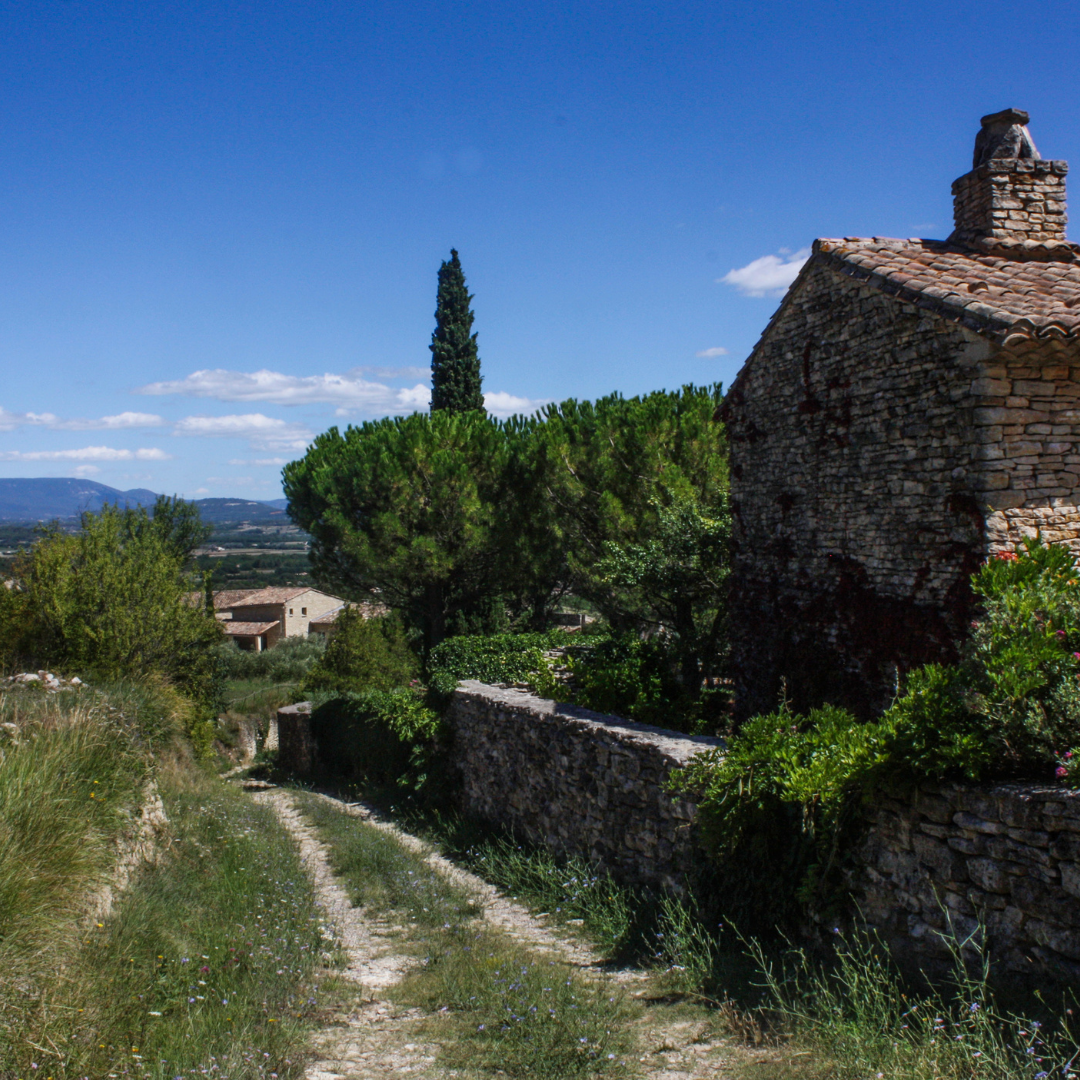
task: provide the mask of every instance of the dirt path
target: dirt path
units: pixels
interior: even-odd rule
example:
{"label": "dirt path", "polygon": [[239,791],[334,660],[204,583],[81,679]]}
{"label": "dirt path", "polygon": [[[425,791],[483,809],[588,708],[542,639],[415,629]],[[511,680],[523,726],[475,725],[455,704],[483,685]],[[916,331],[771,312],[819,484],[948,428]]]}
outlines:
{"label": "dirt path", "polygon": [[[271,806],[297,842],[336,940],[348,958],[343,977],[358,986],[358,1001],[315,1037],[316,1060],[306,1069],[305,1080],[372,1080],[400,1076],[442,1080],[454,1075],[434,1065],[438,1048],[419,1033],[426,1015],[420,1010],[399,1008],[382,995],[403,976],[415,959],[403,953],[400,945],[406,927],[365,915],[361,908],[354,908],[330,868],[327,850],[283,789],[265,789],[254,796]],[[610,970],[587,944],[563,935],[478,877],[458,867],[365,803],[348,803],[323,795],[335,807],[395,836],[401,843],[423,854],[431,866],[473,894],[485,920],[531,950],[553,955],[589,974],[614,978],[631,993],[646,992],[649,975],[637,969]],[[638,1067],[648,1080],[690,1080],[737,1075],[748,1062],[764,1064],[773,1054],[731,1045],[714,1023],[680,1015],[660,1016],[647,1010],[638,1030],[641,1046]]]}
{"label": "dirt path", "polygon": [[383,992],[400,980],[414,959],[400,951],[403,927],[365,914],[361,908],[354,907],[331,870],[328,851],[282,789],[257,791],[254,798],[271,806],[299,845],[301,858],[314,883],[318,901],[326,916],[327,928],[346,957],[345,969],[333,973],[356,986],[356,1000],[314,1038],[315,1059],[305,1070],[305,1080],[380,1080],[397,1076],[434,1078],[446,1075],[433,1066],[438,1047],[418,1041],[417,1031],[423,1016],[420,1010],[399,1008],[383,997]]}

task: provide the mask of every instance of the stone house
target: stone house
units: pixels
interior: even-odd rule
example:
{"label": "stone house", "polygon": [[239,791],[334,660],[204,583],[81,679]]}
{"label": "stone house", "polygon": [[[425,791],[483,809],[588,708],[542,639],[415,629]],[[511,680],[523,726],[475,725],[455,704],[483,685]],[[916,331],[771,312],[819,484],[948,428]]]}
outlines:
{"label": "stone house", "polygon": [[743,716],[775,708],[783,680],[793,705],[801,707],[829,700],[870,715],[889,702],[898,677],[923,662],[952,660],[973,612],[969,576],[989,553],[1011,550],[1038,530],[1046,540],[1080,547],[1080,247],[1065,241],[1065,162],[1041,159],[1027,130],[1027,113],[1008,109],[983,118],[972,169],[953,183],[955,229],[947,240],[868,238],[820,239],[726,396],[722,412],[730,438],[734,551],[732,613],[739,713]]}
{"label": "stone house", "polygon": [[214,593],[213,599],[216,617],[221,621],[224,631],[242,648],[258,651],[271,647],[284,637],[305,636],[313,632],[323,632],[321,620],[343,607],[344,601],[309,587],[273,587],[256,590],[221,590]]}

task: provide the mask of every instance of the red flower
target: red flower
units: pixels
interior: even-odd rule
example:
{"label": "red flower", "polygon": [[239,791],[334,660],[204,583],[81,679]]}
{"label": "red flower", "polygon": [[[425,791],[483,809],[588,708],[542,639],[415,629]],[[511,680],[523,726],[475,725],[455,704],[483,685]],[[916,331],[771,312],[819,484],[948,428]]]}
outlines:
{"label": "red flower", "polygon": [[1068,770],[1063,766],[1058,766],[1055,772],[1056,777],[1063,778],[1067,776]]}
{"label": "red flower", "polygon": [[995,558],[1004,561],[1015,561],[1018,559],[1018,555],[1014,552],[1002,552],[996,553]]}

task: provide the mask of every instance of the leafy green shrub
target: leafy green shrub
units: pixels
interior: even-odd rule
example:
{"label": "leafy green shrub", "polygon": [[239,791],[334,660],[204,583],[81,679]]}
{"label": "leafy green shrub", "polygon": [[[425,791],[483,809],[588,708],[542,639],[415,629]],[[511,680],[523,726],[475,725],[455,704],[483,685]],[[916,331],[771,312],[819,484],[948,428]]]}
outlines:
{"label": "leafy green shrub", "polygon": [[269,679],[275,682],[299,682],[317,662],[323,658],[326,648],[326,642],[322,635],[285,638],[272,648],[259,651],[241,649],[232,641],[225,641],[216,648],[222,676],[229,680]]}
{"label": "leafy green shrub", "polygon": [[[190,602],[193,581],[184,568],[188,553],[176,536],[177,522],[165,514],[152,520],[144,509],[122,511],[108,505],[98,513],[84,513],[79,533],[48,532],[17,562],[15,573],[28,617],[21,645],[24,660],[109,681],[158,675],[167,678],[209,710],[217,704],[219,693],[218,671],[213,646],[222,639],[221,627],[202,604]],[[185,536],[192,515],[181,515]]]}
{"label": "leafy green shrub", "polygon": [[310,667],[302,682],[302,690],[306,692],[344,692],[387,691],[411,683],[419,675],[419,664],[402,623],[394,616],[366,618],[359,608],[347,608],[338,615],[335,632],[321,659]]}
{"label": "leafy green shrub", "polygon": [[446,639],[432,650],[427,665],[430,682],[440,690],[451,691],[459,680],[472,679],[487,683],[529,682],[544,668],[543,651],[567,645],[573,638],[561,629],[546,632],[491,635],[465,635]]}
{"label": "leafy green shrub", "polygon": [[426,785],[431,777],[437,741],[443,725],[438,714],[426,706],[420,693],[408,688],[397,688],[387,691],[371,691],[334,697],[317,706],[312,712],[312,729],[323,763],[338,775],[380,785],[394,785],[418,789]]}
{"label": "leafy green shrub", "polygon": [[562,692],[580,706],[646,723],[687,732],[702,733],[715,731],[724,721],[728,694],[707,687],[697,678],[688,685],[682,677],[684,644],[674,635],[659,635],[644,641],[636,633],[599,637],[594,643],[572,646],[566,661],[568,683]]}
{"label": "leafy green shrub", "polygon": [[862,725],[847,711],[829,706],[800,717],[783,706],[778,712],[752,719],[724,747],[698,755],[673,780],[676,789],[696,796],[703,839],[719,865],[717,902],[740,927],[766,933],[796,917],[804,904],[826,909],[842,889],[843,853],[850,848],[845,843],[866,777],[881,762],[881,725]]}

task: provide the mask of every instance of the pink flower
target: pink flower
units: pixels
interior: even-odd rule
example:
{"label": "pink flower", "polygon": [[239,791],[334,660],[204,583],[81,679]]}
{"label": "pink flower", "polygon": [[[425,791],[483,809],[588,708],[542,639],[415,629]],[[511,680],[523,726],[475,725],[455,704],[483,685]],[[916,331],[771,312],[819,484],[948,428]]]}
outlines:
{"label": "pink flower", "polygon": [[1058,766],[1055,771],[1056,778],[1063,778],[1067,776],[1068,770],[1063,766]]}

